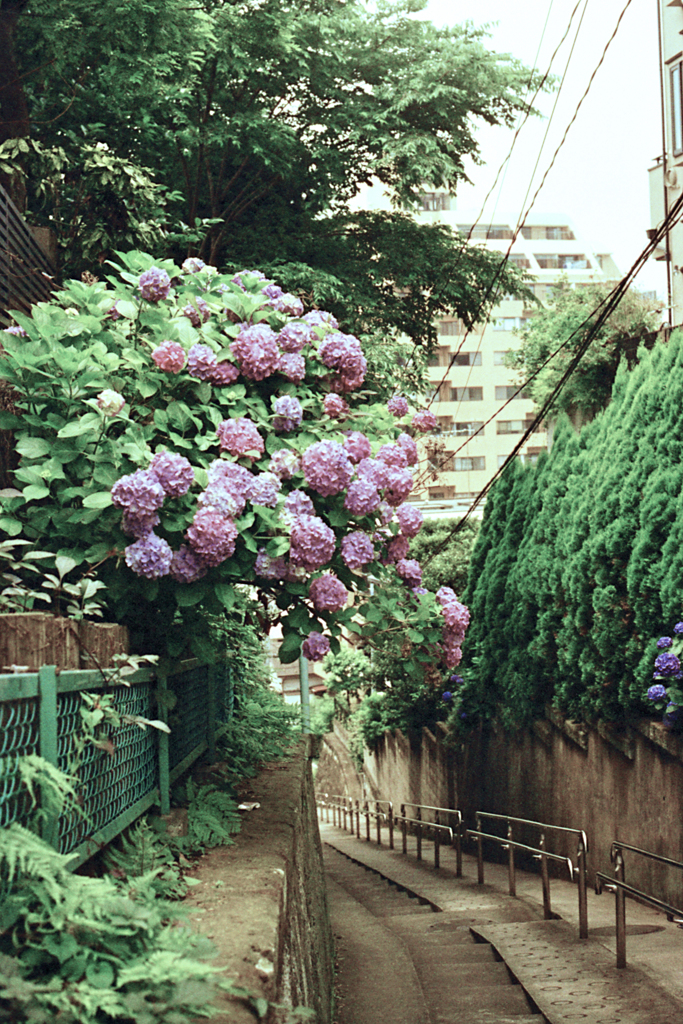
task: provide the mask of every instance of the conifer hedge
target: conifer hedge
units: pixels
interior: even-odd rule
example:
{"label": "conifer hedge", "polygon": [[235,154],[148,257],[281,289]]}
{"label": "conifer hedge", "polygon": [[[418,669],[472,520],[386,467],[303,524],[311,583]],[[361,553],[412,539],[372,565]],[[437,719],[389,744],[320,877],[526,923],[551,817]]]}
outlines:
{"label": "conifer hedge", "polygon": [[683,616],[683,336],[679,331],[642,358],[633,371],[619,370],[609,406],[577,434],[567,419],[558,422],[551,454],[541,456],[535,467],[512,464],[492,490],[473,556],[464,600],[471,609],[464,687],[453,713],[453,721],[470,722],[496,708],[508,724],[524,723],[540,713],[548,701],[578,720],[626,720],[652,710],[644,695],[651,682],[656,639]]}

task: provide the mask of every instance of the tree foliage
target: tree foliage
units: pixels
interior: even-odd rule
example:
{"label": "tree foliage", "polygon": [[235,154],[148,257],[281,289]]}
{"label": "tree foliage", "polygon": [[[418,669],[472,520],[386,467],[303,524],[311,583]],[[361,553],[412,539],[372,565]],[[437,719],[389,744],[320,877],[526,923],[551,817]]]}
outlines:
{"label": "tree foliage", "polygon": [[[117,249],[166,245],[166,255],[179,260],[192,253],[222,268],[256,264],[327,309],[346,305],[345,323],[358,332],[370,322],[425,338],[440,307],[471,320],[494,272],[496,257],[459,243],[447,229],[415,225],[397,210],[411,209],[424,186],[454,191],[465,178],[464,158],[478,159],[477,124],[512,124],[534,75],[516,61],[487,50],[484,31],[469,25],[440,28],[415,16],[425,7],[421,0],[372,5],[334,0],[246,0],[189,5],[179,0],[107,0],[95,6],[85,0],[5,0],[1,9],[9,17],[4,69],[23,112],[5,120],[0,170],[22,203],[26,195],[30,219],[56,229],[65,272],[77,275]],[[371,178],[382,183],[398,207],[394,214],[352,214],[348,203]],[[507,268],[499,280],[504,292],[519,288],[520,274]],[[8,67],[16,59],[18,76]]]}
{"label": "tree foliage", "polygon": [[[610,291],[610,286],[603,283],[574,289],[565,278],[554,290],[550,307],[537,313],[521,333],[521,345],[510,355],[510,366],[520,371],[520,382],[530,381],[526,389],[540,408],[548,400],[595,320],[600,308]],[[582,419],[589,418],[609,403],[619,363],[623,358],[629,368],[635,366],[640,346],[651,348],[656,340],[654,334],[661,322],[661,303],[644,297],[634,290],[629,290],[625,295],[614,312],[593,339],[587,351],[554,402],[551,411],[555,414],[562,411]]]}

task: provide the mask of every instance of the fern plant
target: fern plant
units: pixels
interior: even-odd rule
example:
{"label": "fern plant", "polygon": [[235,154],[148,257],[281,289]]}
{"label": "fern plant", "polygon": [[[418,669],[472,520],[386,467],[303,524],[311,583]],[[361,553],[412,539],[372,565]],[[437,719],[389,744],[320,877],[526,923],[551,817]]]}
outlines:
{"label": "fern plant", "polygon": [[233,841],[232,836],[241,828],[241,820],[237,807],[237,802],[230,794],[211,783],[198,786],[190,779],[185,785],[185,793],[188,804],[188,830],[187,845],[192,850],[221,845],[230,845]]}
{"label": "fern plant", "polygon": [[188,888],[168,840],[143,817],[121,835],[119,850],[111,846],[107,848],[104,857],[105,864],[113,877],[131,881],[147,875],[151,878],[151,886],[156,895],[166,898],[179,899],[185,895]]}

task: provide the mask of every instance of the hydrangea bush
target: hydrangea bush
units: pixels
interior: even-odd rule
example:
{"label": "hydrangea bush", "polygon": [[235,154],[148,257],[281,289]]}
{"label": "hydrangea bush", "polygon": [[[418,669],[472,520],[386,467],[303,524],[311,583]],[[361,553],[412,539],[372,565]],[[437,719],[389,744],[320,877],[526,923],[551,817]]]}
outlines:
{"label": "hydrangea bush", "polygon": [[213,655],[203,620],[233,606],[240,592],[259,595],[260,624],[282,621],[281,660],[293,661],[301,650],[314,661],[337,649],[342,629],[359,634],[363,645],[372,645],[388,634],[406,644],[406,670],[421,679],[457,666],[468,614],[452,592],[434,595],[422,588],[420,564],[407,557],[409,540],[421,529],[421,513],[408,503],[418,453],[413,434],[427,425],[424,412],[410,417],[407,400],[397,395],[386,406],[370,403],[363,387],[367,366],[359,340],[343,333],[330,313],[304,310],[300,301],[254,270],[225,276],[193,259],[179,267],[138,252],[120,256],[117,273],[90,284],[71,281],[52,303],[36,305],[31,317],[15,314],[20,329],[4,333],[1,374],[15,389],[17,414],[3,413],[0,426],[13,430],[20,463],[14,475],[17,489],[4,492],[0,527],[74,559],[82,575],[97,573],[107,586],[108,618],[128,625],[137,650],[179,656],[189,651],[208,659]]}
{"label": "hydrangea bush", "polygon": [[654,664],[653,682],[647,690],[647,698],[653,702],[655,707],[664,711],[664,724],[679,729],[681,725],[680,716],[680,709],[683,705],[683,646],[683,622],[677,622],[673,629],[673,636],[664,636],[658,639],[656,645],[658,651]]}

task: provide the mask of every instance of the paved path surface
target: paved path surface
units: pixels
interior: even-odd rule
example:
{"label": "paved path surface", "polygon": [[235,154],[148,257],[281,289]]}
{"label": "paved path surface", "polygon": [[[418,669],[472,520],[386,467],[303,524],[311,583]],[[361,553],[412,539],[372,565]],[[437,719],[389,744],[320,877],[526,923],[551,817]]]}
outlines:
{"label": "paved path surface", "polygon": [[[336,1024],[532,1024],[683,1024],[683,932],[658,913],[627,901],[627,969],[615,967],[614,897],[589,893],[589,939],[578,939],[578,898],[575,884],[551,880],[552,908],[558,919],[543,921],[540,876],[517,871],[517,899],[507,895],[507,867],[487,863],[485,885],[478,885],[474,858],[464,856],[463,879],[456,878],[454,852],[442,846],[440,870],[425,860],[418,862],[410,839],[408,857],[321,822],[330,890],[330,902],[340,957],[341,996]],[[396,889],[403,890],[402,903],[396,904]],[[431,843],[424,843],[425,857],[431,856]],[[385,904],[381,888],[390,892]]]}

